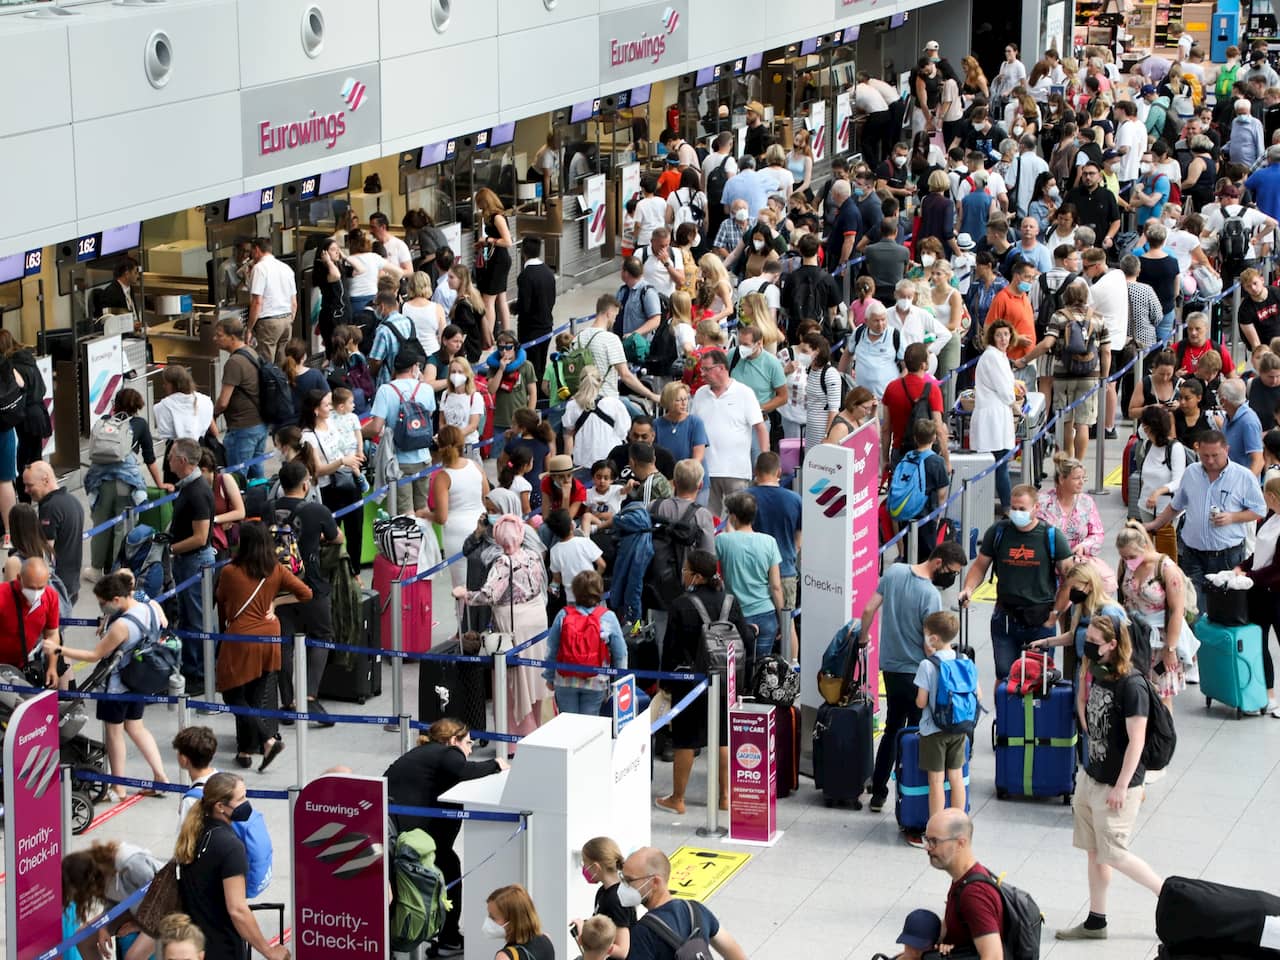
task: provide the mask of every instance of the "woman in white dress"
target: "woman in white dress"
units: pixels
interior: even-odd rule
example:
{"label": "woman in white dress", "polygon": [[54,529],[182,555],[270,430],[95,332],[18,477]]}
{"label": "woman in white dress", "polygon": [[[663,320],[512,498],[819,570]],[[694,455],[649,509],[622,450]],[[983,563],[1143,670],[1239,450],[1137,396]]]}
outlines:
{"label": "woman in white dress", "polygon": [[[484,498],[489,494],[489,482],[482,469],[463,455],[463,434],[457,427],[446,425],[439,430],[437,440],[441,469],[431,477],[430,519],[441,528],[443,547],[446,558],[459,554],[468,535],[474,531],[480,516],[484,511]],[[467,564],[459,561],[448,566],[454,587],[465,586]]]}
{"label": "woman in white dress", "polygon": [[[1014,375],[1007,356],[1007,351],[1014,335],[1013,326],[1001,318],[987,326],[984,337],[985,349],[976,367],[975,384],[975,403],[971,421],[970,445],[974,451],[991,452],[998,461],[1015,445],[1015,413],[1017,406]],[[1005,462],[995,470],[995,483],[1001,511],[1007,514],[1010,505],[1011,487],[1008,466]]]}
{"label": "woman in white dress", "polygon": [[928,274],[933,313],[937,321],[946,327],[951,336],[938,354],[935,375],[941,379],[959,365],[961,344],[968,327],[968,313],[960,293],[952,284],[953,269],[951,263],[944,259],[938,259],[932,266]]}

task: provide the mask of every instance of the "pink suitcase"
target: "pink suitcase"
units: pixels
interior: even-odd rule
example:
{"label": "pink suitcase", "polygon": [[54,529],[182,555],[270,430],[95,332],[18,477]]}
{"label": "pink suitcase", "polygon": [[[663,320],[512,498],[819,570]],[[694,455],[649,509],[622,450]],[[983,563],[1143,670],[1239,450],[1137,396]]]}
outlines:
{"label": "pink suitcase", "polygon": [[803,452],[803,438],[784,438],[780,440],[779,449],[782,474],[796,473],[800,469]]}
{"label": "pink suitcase", "polygon": [[[403,649],[410,652],[428,652],[432,644],[432,583],[430,579],[415,582],[402,588],[402,625]],[[416,569],[416,564],[403,568],[379,554],[374,561],[373,588],[377,595],[381,612],[381,638],[383,648],[392,648],[392,618],[395,612],[391,608],[391,584],[394,580],[412,576]]]}

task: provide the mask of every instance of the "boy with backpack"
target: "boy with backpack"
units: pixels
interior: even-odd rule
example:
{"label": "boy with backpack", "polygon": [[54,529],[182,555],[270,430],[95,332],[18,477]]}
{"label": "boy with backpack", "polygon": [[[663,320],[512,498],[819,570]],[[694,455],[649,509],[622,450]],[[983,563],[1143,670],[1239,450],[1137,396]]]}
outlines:
{"label": "boy with backpack", "polygon": [[610,678],[602,674],[573,668],[610,666],[624,670],[627,666],[627,647],[617,615],[602,604],[604,585],[600,574],[592,568],[578,573],[572,580],[571,589],[573,600],[557,615],[548,632],[548,662],[556,665],[547,667],[543,673],[548,689],[554,691],[559,712],[598,716],[606,697]]}
{"label": "boy with backpack", "polygon": [[[898,525],[905,524],[931,513],[947,495],[950,477],[943,458],[932,450],[938,435],[936,425],[931,419],[917,419],[911,429],[915,447],[899,460],[891,474],[886,503],[891,519]],[[919,527],[917,541],[917,557],[925,557],[937,542],[937,521],[933,520]]]}
{"label": "boy with backpack", "polygon": [[967,738],[974,728],[980,708],[981,691],[975,661],[957,654],[952,645],[958,634],[959,622],[956,614],[949,611],[938,611],[928,615],[923,623],[925,651],[929,654],[920,664],[915,677],[916,705],[922,711],[920,723],[919,762],[928,779],[930,816],[935,815],[948,804],[943,784],[944,778],[950,784],[950,807],[963,811],[966,805],[966,788],[963,770],[966,759]]}

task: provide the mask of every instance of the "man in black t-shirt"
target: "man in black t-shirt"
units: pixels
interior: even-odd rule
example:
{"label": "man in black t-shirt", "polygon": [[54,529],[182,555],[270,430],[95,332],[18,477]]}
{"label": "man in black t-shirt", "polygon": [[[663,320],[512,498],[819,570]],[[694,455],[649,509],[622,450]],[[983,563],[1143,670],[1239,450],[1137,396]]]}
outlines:
{"label": "man in black t-shirt", "polygon": [[1127,623],[1105,614],[1095,614],[1086,632],[1083,667],[1093,677],[1091,685],[1080,684],[1077,699],[1077,716],[1081,729],[1087,731],[1087,760],[1083,776],[1078,779],[1073,799],[1073,846],[1087,851],[1090,912],[1083,924],[1057,931],[1056,938],[1064,940],[1105,939],[1107,935],[1105,904],[1112,867],[1158,895],[1164,880],[1144,861],[1129,852],[1128,845],[1142,800],[1145,771],[1141,763],[1153,690],[1144,677],[1133,669]]}
{"label": "man in black t-shirt", "polygon": [[803,264],[784,279],[780,293],[781,308],[785,317],[784,328],[793,330],[802,319],[810,319],[825,323],[834,316],[842,295],[840,286],[830,273],[819,266],[817,257],[821,242],[817,235],[810,233],[800,237],[796,245]]}
{"label": "man in black t-shirt", "polygon": [[[632,423],[627,435],[627,442],[616,446],[611,450],[606,458],[613,467],[614,478],[623,483],[630,478],[629,471],[625,479],[623,473],[629,470],[632,446],[638,443],[656,445],[656,433],[652,417],[642,414],[632,419]],[[670,481],[674,477],[675,459],[669,451],[661,447],[656,447],[656,465],[659,472]]]}
{"label": "man in black t-shirt", "polygon": [[1072,203],[1077,209],[1077,224],[1094,229],[1096,245],[1106,250],[1109,259],[1115,256],[1114,238],[1120,226],[1120,210],[1116,196],[1103,185],[1100,164],[1090,160],[1080,167],[1080,185],[1071,189],[1064,197],[1064,203]]}
{"label": "man in black t-shirt", "polygon": [[[172,565],[175,584],[179,584],[200,574],[202,568],[214,563],[215,555],[210,540],[215,509],[213,492],[198,468],[200,448],[194,439],[175,439],[170,445],[167,464],[178,479],[176,486],[177,492],[170,529]],[[178,626],[186,630],[200,631],[205,629],[201,596],[201,584],[198,580],[178,593],[179,607]],[[183,639],[183,673],[191,684],[198,686],[203,682],[204,670],[201,641]]]}
{"label": "man in black t-shirt", "polygon": [[1254,268],[1249,268],[1241,272],[1239,280],[1243,294],[1241,298],[1238,314],[1240,331],[1251,350],[1260,343],[1269,344],[1272,339],[1280,335],[1280,289],[1268,285],[1262,274]]}
{"label": "man in black t-shirt", "polygon": [[24,473],[24,484],[29,497],[38,503],[39,518],[44,537],[52,546],[55,570],[67,590],[70,601],[74,605],[78,596],[81,579],[81,564],[83,556],[83,539],[84,511],[80,504],[59,484],[51,466],[41,460],[32,463]]}
{"label": "man in black t-shirt", "polygon": [[[293,709],[296,702],[293,686],[293,636],[299,633],[320,639],[332,638],[331,584],[321,565],[321,543],[342,543],[343,535],[328,507],[320,503],[304,501],[311,481],[306,466],[299,460],[292,460],[282,465],[278,475],[282,496],[274,501],[268,515],[276,523],[295,523],[303,569],[302,579],[313,591],[313,601],[301,604],[284,604],[277,608],[283,640],[280,679],[281,697],[286,709]],[[329,650],[310,646],[307,650],[307,712],[323,715],[325,711],[317,698],[321,679],[328,660]],[[312,721],[314,727],[330,727],[333,723]]]}
{"label": "man in black t-shirt", "polygon": [[1280,425],[1276,415],[1280,410],[1280,357],[1270,353],[1263,353],[1257,361],[1257,376],[1248,384],[1248,405],[1257,415],[1264,433]]}

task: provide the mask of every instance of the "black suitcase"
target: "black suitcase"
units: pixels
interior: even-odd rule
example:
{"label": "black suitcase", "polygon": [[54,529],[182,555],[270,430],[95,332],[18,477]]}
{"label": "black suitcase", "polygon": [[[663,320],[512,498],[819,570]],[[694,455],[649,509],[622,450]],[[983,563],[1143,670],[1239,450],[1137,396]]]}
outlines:
{"label": "black suitcase", "polygon": [[[487,669],[484,664],[434,660],[422,660],[419,669],[419,721],[428,724],[445,717],[457,718],[474,730],[486,730],[486,704],[485,681]],[[462,651],[460,642],[454,638],[433,647],[432,654],[460,655]]]}
{"label": "black suitcase", "polygon": [[778,799],[788,797],[799,788],[799,767],[801,735],[801,712],[798,706],[793,705],[775,707],[777,794]]}
{"label": "black suitcase", "polygon": [[[268,941],[271,946],[288,943],[288,934],[285,928],[284,921],[285,904],[278,902],[259,902],[249,904],[249,909],[253,912],[266,912],[275,913],[277,917],[277,935]],[[252,960],[253,952],[246,942],[243,954],[244,960]]]}
{"label": "black suitcase", "polygon": [[[382,656],[351,651],[333,650],[330,655],[321,680],[319,691],[320,698],[363,704],[370,698],[382,695]],[[378,596],[373,590],[361,589],[361,628],[358,646],[378,649],[382,647],[380,632],[380,617]]]}
{"label": "black suitcase", "polygon": [[846,705],[821,704],[813,734],[813,760],[815,787],[822,790],[826,805],[849,804],[855,809],[861,809],[859,799],[872,775],[874,766],[873,728],[874,724],[873,701],[862,692],[867,670],[865,648],[859,648],[858,656],[849,658],[852,666],[856,662],[856,673],[848,687],[854,692]]}

